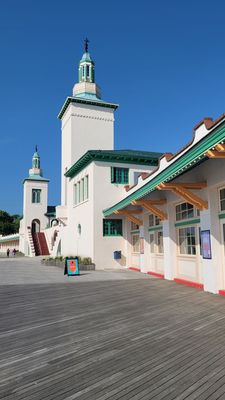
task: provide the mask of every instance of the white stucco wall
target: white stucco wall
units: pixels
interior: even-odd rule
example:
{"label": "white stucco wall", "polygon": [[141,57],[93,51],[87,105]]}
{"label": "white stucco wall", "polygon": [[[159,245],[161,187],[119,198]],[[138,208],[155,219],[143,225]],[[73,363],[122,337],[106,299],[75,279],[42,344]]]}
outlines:
{"label": "white stucco wall", "polygon": [[[78,255],[84,257],[91,257],[93,260],[93,189],[93,164],[90,164],[74,178],[70,180],[68,178],[67,195],[68,199],[67,208],[67,226],[61,230],[62,243],[62,255]],[[74,204],[74,185],[82,179],[82,178],[88,175],[89,182],[88,199],[81,203],[77,205]],[[81,226],[81,235],[79,235],[78,228],[79,223]]]}
{"label": "white stucco wall", "polygon": [[[192,225],[191,220],[187,220],[189,224],[179,227],[195,226],[197,237],[196,235],[197,252],[196,256],[183,255],[179,255],[178,248],[178,228],[175,227],[175,209],[176,205],[186,201],[169,191],[155,191],[144,197],[144,199],[165,198],[168,202],[159,208],[168,213],[168,219],[162,222],[163,235],[164,253],[163,257],[150,253],[148,223],[148,213],[144,210],[143,215],[139,216],[144,222],[145,251],[144,260],[144,264],[141,269],[144,272],[160,272],[169,280],[176,278],[196,283],[203,284],[205,290],[216,294],[220,289],[225,290],[225,251],[222,225],[225,224],[225,218],[219,219],[220,212],[219,189],[225,187],[225,178],[224,174],[225,164],[225,159],[211,159],[202,163],[173,181],[174,183],[179,182],[201,182],[206,181],[208,186],[204,189],[191,191],[208,202],[209,209],[200,211],[200,216],[193,218],[201,221]],[[212,259],[203,259],[200,253],[199,230],[210,230],[211,236]],[[129,230],[128,237],[125,253],[128,261],[128,266],[132,264],[133,257],[129,237]],[[135,263],[138,267],[138,258]],[[129,221],[125,224],[129,227]],[[141,258],[139,255],[139,267]],[[162,262],[159,266],[156,262]]]}
{"label": "white stucco wall", "polygon": [[[113,202],[117,202],[127,194],[123,185],[111,183],[111,166],[116,167],[125,167],[129,168],[129,177],[131,182],[133,182],[134,173],[139,173],[148,171],[154,167],[137,165],[116,163],[96,162],[92,162],[75,177],[71,179],[67,179],[67,226],[61,229],[60,233],[62,246],[62,255],[78,255],[84,257],[91,257],[96,264],[96,268],[109,268],[121,266],[126,266],[125,245],[123,238],[119,237],[103,237],[103,209],[109,206]],[[88,174],[89,186],[89,195],[87,200],[80,204],[74,205],[74,185]],[[122,250],[122,258],[120,262],[113,259],[113,252],[116,250]],[[81,227],[81,234],[78,233],[78,227],[79,223]],[[126,225],[124,225],[124,233],[126,229]]]}
{"label": "white stucco wall", "polygon": [[89,150],[101,149],[102,150],[112,150],[114,147],[114,109],[100,106],[96,106],[73,103],[71,103],[64,115],[62,119],[62,159],[61,170],[62,176],[61,180],[62,190],[62,205],[66,204],[66,183],[64,175],[65,171],[71,167],[77,160]]}
{"label": "white stucco wall", "polygon": [[[27,180],[24,182],[23,201],[23,218],[20,223],[20,243],[19,247],[20,251],[27,255],[31,255],[29,247],[28,231],[27,228],[31,227],[33,219],[38,219],[40,222],[40,230],[43,231],[46,227],[48,223],[48,218],[44,215],[47,211],[48,191],[48,182]],[[32,203],[32,189],[41,189],[41,203]]]}

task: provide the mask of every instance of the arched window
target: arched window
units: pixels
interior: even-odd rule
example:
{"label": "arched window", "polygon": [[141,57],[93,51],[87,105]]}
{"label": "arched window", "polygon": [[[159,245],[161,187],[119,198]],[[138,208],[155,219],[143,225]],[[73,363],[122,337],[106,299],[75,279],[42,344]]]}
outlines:
{"label": "arched window", "polygon": [[41,201],[41,189],[32,189],[32,203],[40,203]]}

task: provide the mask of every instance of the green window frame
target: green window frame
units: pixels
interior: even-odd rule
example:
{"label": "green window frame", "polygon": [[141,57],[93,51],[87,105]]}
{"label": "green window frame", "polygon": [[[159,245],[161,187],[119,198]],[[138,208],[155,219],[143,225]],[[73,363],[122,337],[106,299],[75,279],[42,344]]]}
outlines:
{"label": "green window frame", "polygon": [[123,235],[122,226],[122,219],[103,219],[103,236],[121,236]]}
{"label": "green window frame", "polygon": [[149,214],[149,227],[161,226],[159,225],[161,225],[161,221],[159,217],[153,214]]}
{"label": "green window frame", "polygon": [[133,235],[132,236],[131,241],[132,243],[131,242],[132,246],[132,253],[140,253],[140,238],[139,234],[135,234]]}
{"label": "green window frame", "polygon": [[195,226],[190,226],[183,228],[179,228],[178,233],[178,238],[179,254],[182,255],[190,255],[195,256],[197,252],[197,234]]}
{"label": "green window frame", "polygon": [[225,209],[225,188],[221,188],[220,191],[220,211],[224,211]]}
{"label": "green window frame", "polygon": [[77,184],[77,204],[81,203],[80,202],[80,180]]}
{"label": "green window frame", "polygon": [[75,184],[74,185],[74,205],[77,205],[87,200],[88,200],[89,192],[89,186],[88,188],[89,182],[88,175],[87,175]]}
{"label": "green window frame", "polygon": [[197,216],[200,216],[200,211],[197,209],[191,204],[187,202],[183,202],[176,205],[176,221],[180,221],[184,220],[191,219]]}
{"label": "green window frame", "polygon": [[89,184],[88,175],[86,175],[84,179],[84,200],[87,200],[89,195],[89,191],[88,184]]}
{"label": "green window frame", "polygon": [[81,193],[80,194],[80,202],[83,202],[84,200],[84,178],[82,178],[80,182]]}
{"label": "green window frame", "polygon": [[122,184],[129,184],[129,169],[127,168],[115,167],[111,167],[111,183]]}
{"label": "green window frame", "polygon": [[77,186],[78,185],[74,184],[74,188],[73,192],[74,198],[74,205],[78,204],[77,203]]}
{"label": "green window frame", "polygon": [[32,189],[32,203],[40,203],[41,201],[41,189]]}

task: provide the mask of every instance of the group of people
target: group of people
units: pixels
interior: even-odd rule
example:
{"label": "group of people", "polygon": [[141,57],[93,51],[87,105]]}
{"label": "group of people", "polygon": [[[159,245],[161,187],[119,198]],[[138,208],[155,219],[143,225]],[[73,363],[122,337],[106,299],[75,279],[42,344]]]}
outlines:
{"label": "group of people", "polygon": [[[16,251],[15,247],[12,251],[12,256],[15,257]],[[6,254],[7,252],[7,257],[11,256],[10,255],[10,250],[8,247]]]}

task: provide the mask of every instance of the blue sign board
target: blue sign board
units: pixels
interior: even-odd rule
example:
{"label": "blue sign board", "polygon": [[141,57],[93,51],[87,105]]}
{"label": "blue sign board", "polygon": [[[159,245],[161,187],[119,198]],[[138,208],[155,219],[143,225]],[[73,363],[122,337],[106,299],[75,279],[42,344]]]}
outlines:
{"label": "blue sign board", "polygon": [[78,258],[66,258],[65,263],[65,273],[69,276],[80,275],[79,266]]}
{"label": "blue sign board", "polygon": [[203,259],[211,259],[212,257],[211,245],[210,234],[210,230],[205,230],[201,231],[201,245],[202,255]]}

